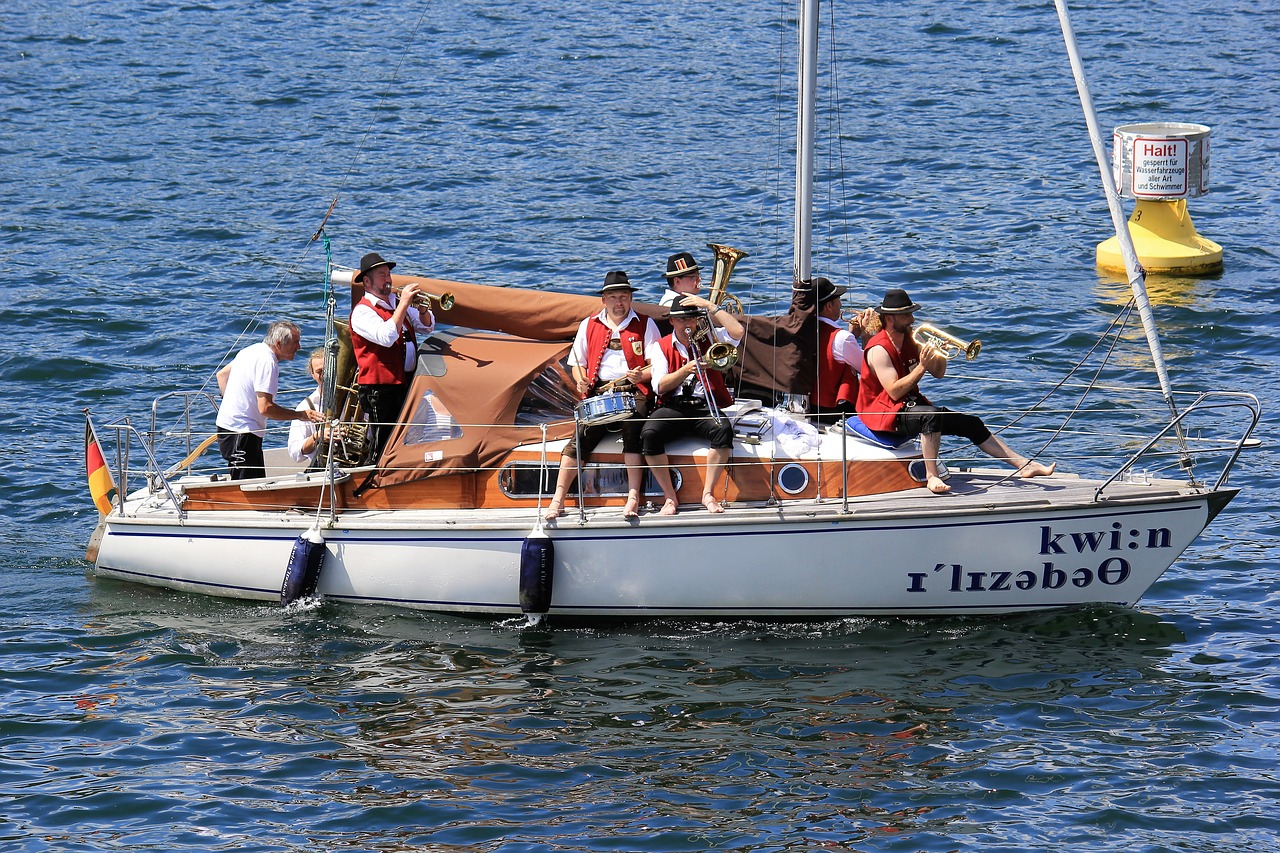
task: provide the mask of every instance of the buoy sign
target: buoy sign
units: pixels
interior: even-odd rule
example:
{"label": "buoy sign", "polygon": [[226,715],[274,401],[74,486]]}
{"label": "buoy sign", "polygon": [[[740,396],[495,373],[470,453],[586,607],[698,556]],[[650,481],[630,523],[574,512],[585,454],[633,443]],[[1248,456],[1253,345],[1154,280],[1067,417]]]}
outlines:
{"label": "buoy sign", "polygon": [[1132,141],[1133,153],[1132,191],[1135,197],[1181,197],[1186,195],[1188,189],[1187,152],[1187,139],[1153,139],[1138,137]]}
{"label": "buoy sign", "polygon": [[1208,154],[1209,128],[1202,125],[1167,123],[1147,123],[1116,127],[1113,136],[1113,170],[1117,188],[1122,196],[1138,199],[1176,200],[1200,195],[1208,191]]}

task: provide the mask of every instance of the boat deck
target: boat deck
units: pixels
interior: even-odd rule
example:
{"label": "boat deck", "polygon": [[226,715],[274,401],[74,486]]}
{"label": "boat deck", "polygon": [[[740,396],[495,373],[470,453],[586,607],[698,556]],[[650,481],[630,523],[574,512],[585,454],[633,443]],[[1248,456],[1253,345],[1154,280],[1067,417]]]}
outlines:
{"label": "boat deck", "polygon": [[[1110,484],[1101,503],[1094,499],[1101,480],[1071,474],[1025,479],[1010,476],[1007,469],[951,469],[950,492],[939,496],[922,487],[886,494],[851,497],[846,501],[837,498],[727,503],[725,514],[713,515],[697,504],[682,504],[677,516],[660,516],[652,495],[638,518],[623,519],[620,506],[589,507],[582,513],[571,501],[563,515],[545,525],[550,530],[708,526],[725,526],[841,518],[872,519],[951,517],[995,512],[1042,511],[1046,509],[1117,506],[1136,501],[1177,500],[1200,492],[1183,481],[1153,479]],[[419,528],[445,526],[452,529],[528,529],[536,525],[543,507],[530,506],[501,509],[369,509],[340,511],[336,517],[336,527]],[[192,525],[275,527],[295,519],[300,528],[318,516],[326,523],[329,517],[328,507],[315,511],[222,510],[189,512],[184,523]],[[175,515],[171,504],[158,495],[142,502],[132,501],[121,522],[153,523]]]}

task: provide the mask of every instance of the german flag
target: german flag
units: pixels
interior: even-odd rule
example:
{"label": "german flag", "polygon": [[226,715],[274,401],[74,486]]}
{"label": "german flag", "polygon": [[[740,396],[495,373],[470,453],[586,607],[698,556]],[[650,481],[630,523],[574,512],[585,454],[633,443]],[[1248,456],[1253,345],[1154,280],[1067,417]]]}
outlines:
{"label": "german flag", "polygon": [[86,412],[85,445],[85,464],[89,489],[92,499],[102,515],[110,514],[117,495],[116,485],[102,453],[98,439]]}

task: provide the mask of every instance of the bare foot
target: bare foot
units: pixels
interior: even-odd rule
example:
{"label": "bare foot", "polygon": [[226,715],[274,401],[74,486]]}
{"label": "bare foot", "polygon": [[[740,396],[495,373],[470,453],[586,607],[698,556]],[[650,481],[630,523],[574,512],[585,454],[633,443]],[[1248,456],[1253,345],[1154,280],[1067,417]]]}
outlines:
{"label": "bare foot", "polygon": [[704,495],[702,501],[703,504],[710,513],[724,513],[725,511],[724,507],[711,495]]}
{"label": "bare foot", "polygon": [[1029,478],[1043,476],[1049,476],[1053,474],[1056,468],[1056,462],[1047,466],[1038,462],[1032,461],[1018,469],[1018,476],[1022,478]]}
{"label": "bare foot", "polygon": [[927,487],[933,494],[943,494],[950,491],[952,488],[937,476],[929,476],[927,483]]}
{"label": "bare foot", "polygon": [[634,518],[638,517],[639,501],[637,495],[629,495],[624,507],[623,518]]}
{"label": "bare foot", "polygon": [[675,516],[678,512],[678,503],[673,499],[667,499],[664,503],[658,515],[669,516]]}
{"label": "bare foot", "polygon": [[552,500],[548,507],[544,513],[543,517],[545,521],[551,521],[559,517],[563,512],[563,502],[558,500]]}

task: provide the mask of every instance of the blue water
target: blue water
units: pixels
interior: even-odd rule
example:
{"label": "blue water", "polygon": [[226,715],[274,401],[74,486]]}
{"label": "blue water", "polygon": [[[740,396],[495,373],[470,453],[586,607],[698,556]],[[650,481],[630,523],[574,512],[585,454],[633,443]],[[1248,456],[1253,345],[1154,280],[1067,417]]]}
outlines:
{"label": "blue water", "polygon": [[[1136,609],[1098,609],[1002,620],[642,625],[538,630],[367,608],[279,610],[90,580],[80,556],[95,519],[82,479],[80,409],[145,425],[157,394],[198,386],[268,320],[291,316],[304,326],[304,347],[320,343],[324,247],[308,242],[336,195],[327,230],[341,264],[373,249],[424,275],[590,292],[608,269],[624,268],[655,297],[666,254],[717,240],[749,250],[732,286],[757,311],[777,306],[790,266],[791,15],[788,3],[614,0],[573,8],[543,0],[504,3],[18,2],[0,12],[0,263],[5,272],[0,417],[0,850],[1006,851],[1257,851],[1278,847],[1277,470],[1270,415],[1232,477],[1245,490]],[[984,339],[984,355],[934,392],[978,412],[1032,400],[1066,373],[1125,301],[1126,287],[1094,271],[1093,249],[1110,228],[1051,3],[839,2],[839,44],[823,52],[842,97],[822,113],[815,268],[850,286],[854,304],[874,304],[887,286],[907,286],[930,319]],[[1175,385],[1250,390],[1276,412],[1280,150],[1280,21],[1266,2],[1078,1],[1073,16],[1104,131],[1128,121],[1191,121],[1212,126],[1211,194],[1189,203],[1198,229],[1227,250],[1220,277],[1152,279],[1151,288]],[[1135,332],[1106,377],[1119,385],[1155,387]],[[1063,450],[1063,466],[1089,472],[1095,460]],[[283,383],[301,389],[306,377],[291,365]]]}

